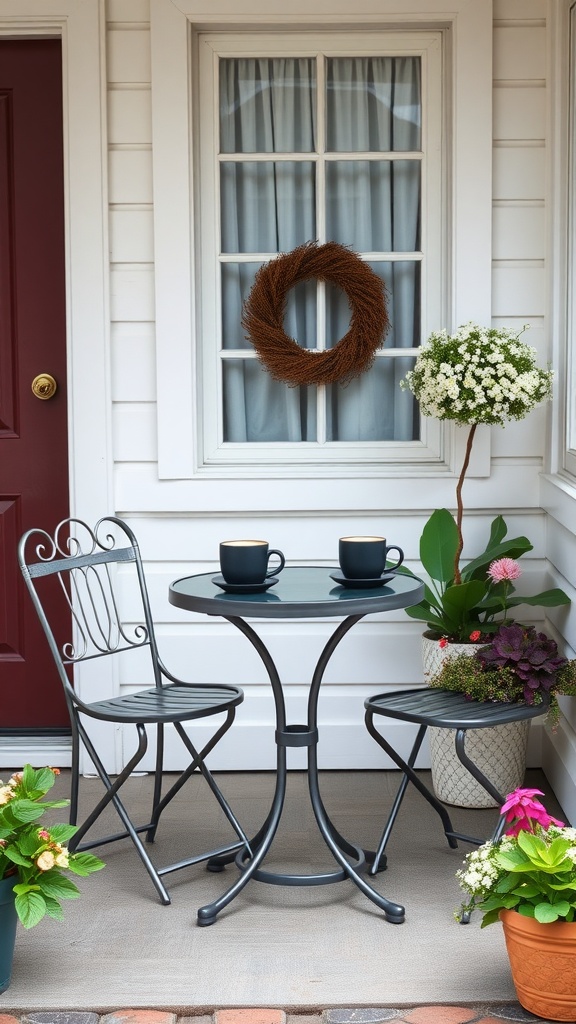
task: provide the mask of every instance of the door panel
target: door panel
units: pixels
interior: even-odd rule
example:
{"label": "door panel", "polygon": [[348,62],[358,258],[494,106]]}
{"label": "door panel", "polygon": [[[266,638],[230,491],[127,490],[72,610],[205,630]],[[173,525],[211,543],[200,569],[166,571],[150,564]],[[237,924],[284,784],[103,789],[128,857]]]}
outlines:
{"label": "door panel", "polygon": [[[68,726],[68,717],[58,677],[17,566],[16,547],[21,532],[35,525],[51,529],[68,514],[66,363],[62,94],[61,47],[60,40],[0,40],[0,708],[0,728],[38,729]],[[58,383],[56,394],[47,401],[33,395],[31,383],[39,373],[50,373]]]}

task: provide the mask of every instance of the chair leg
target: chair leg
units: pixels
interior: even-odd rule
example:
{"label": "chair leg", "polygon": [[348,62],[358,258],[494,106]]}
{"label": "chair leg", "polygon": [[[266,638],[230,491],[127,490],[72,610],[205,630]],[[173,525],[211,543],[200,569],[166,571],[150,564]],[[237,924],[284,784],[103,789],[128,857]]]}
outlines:
{"label": "chair leg", "polygon": [[[418,790],[431,806],[435,809],[442,821],[443,829],[450,847],[457,848],[458,844],[448,812],[444,806],[428,789],[415,772],[410,763],[412,756],[414,760],[427,728],[425,724],[420,726],[408,763],[402,759],[395,750],[376,729],[374,725],[372,709],[368,708],[365,717],[366,728],[370,734]],[[402,790],[400,801],[394,805],[389,820],[390,828],[385,829],[385,833],[388,837],[398,811],[406,786],[403,781],[401,785]],[[379,861],[375,860],[376,866]]]}
{"label": "chair leg", "polygon": [[161,803],[164,750],[164,727],[162,723],[158,723],[156,731],[157,746],[156,747],[156,758],[151,820],[154,826],[148,829],[146,833],[146,842],[150,843],[154,842],[159,813],[157,815],[157,809]]}
{"label": "chair leg", "polygon": [[175,723],[175,728],[184,745],[192,756],[192,760],[190,764],[162,799],[155,807],[150,828],[147,833],[147,841],[153,841],[161,813],[196,770],[200,770],[237,835],[241,840],[237,847],[245,846],[251,856],[250,844],[245,834],[224,797],[205,764],[205,759],[218,742],[231,726],[235,717],[235,709],[230,707],[224,722],[207,743],[199,754],[180,723]]}
{"label": "chair leg", "polygon": [[231,825],[250,856],[252,852],[248,838],[243,830],[205,763],[205,757],[230,726],[235,714],[235,709],[229,709],[227,719],[202,751],[198,753],[181,725],[176,722],[175,727],[182,741],[187,748],[209,786],[212,792]]}
{"label": "chair leg", "polygon": [[[118,794],[121,787],[142,759],[147,749],[147,738],[145,726],[136,724],[139,740],[138,747],[136,752],[113,783],[106,770],[85,730],[80,724],[79,729],[81,738],[106,789],[106,793],[92,811],[69,842],[71,852],[89,849],[110,843],[122,838],[130,838],[149,875],[162,903],[167,906],[171,900],[158,872],[151,861],[137,832],[147,829],[148,825],[136,828],[133,824]],[[95,822],[111,801],[125,827],[125,832],[108,836],[92,841],[81,843],[82,838]]]}
{"label": "chair leg", "polygon": [[80,742],[77,723],[74,713],[71,719],[72,733],[71,785],[69,823],[73,825],[77,824],[78,808],[79,784],[79,770]]}

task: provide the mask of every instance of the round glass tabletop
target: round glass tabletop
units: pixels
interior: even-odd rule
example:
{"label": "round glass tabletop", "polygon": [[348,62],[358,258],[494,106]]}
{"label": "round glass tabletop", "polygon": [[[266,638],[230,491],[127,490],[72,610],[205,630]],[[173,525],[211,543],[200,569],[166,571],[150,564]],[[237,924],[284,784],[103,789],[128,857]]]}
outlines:
{"label": "round glass tabletop", "polygon": [[264,591],[245,593],[226,593],[213,579],[223,580],[217,572],[211,572],[181,578],[172,583],[169,590],[169,602],[182,609],[215,615],[272,618],[289,618],[360,615],[406,607],[420,602],[424,594],[424,584],[417,578],[400,573],[391,573],[381,586],[359,587],[339,584],[332,576],[341,574],[338,567],[286,567],[277,577],[278,582]]}

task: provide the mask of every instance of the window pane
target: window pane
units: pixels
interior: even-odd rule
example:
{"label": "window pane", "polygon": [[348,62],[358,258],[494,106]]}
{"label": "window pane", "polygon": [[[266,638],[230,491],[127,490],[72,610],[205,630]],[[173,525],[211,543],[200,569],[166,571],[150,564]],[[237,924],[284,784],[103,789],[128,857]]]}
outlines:
{"label": "window pane", "polygon": [[334,385],[327,388],[327,441],[412,441],[419,437],[420,426],[418,405],[412,393],[400,391],[399,381],[414,365],[414,358],[408,357],[390,358],[381,357],[376,359],[371,369],[345,386]]}
{"label": "window pane", "polygon": [[316,236],[315,202],[316,198],[315,169],[311,162],[270,162],[261,163],[250,161],[239,163],[225,162],[221,164],[221,227],[222,251],[228,253],[278,252],[288,251]]}
{"label": "window pane", "polygon": [[344,241],[358,251],[370,252],[415,251],[420,250],[420,184],[421,166],[419,161],[354,161],[328,162],[326,170],[326,216],[328,237]]}
{"label": "window pane", "polygon": [[[222,264],[222,346],[226,349],[252,349],[251,343],[246,337],[241,323],[243,307],[253,285],[255,275],[261,264],[257,263],[243,263],[241,264]],[[316,306],[316,298],[317,286],[315,280],[300,283],[290,290],[287,297],[284,324],[285,332],[305,348],[315,348],[317,323]]]}
{"label": "window pane", "polygon": [[316,62],[307,58],[220,59],[220,148],[222,153],[312,152],[315,147],[316,88]]}
{"label": "window pane", "polygon": [[[370,267],[384,282],[390,328],[384,340],[384,348],[414,348],[420,345],[420,287],[421,265],[419,261],[389,262],[370,263]],[[328,286],[326,292],[326,346],[331,348],[347,333],[350,323],[351,312],[346,294],[341,290],[333,286]]]}
{"label": "window pane", "polygon": [[280,382],[274,381],[256,359],[227,359],[223,365],[224,415],[224,440],[230,442],[292,442],[316,440],[316,390],[312,388],[291,388]]}
{"label": "window pane", "polygon": [[349,152],[418,151],[421,147],[421,112],[420,57],[351,57],[347,58],[331,58],[327,60],[327,93],[326,130],[328,151]]}

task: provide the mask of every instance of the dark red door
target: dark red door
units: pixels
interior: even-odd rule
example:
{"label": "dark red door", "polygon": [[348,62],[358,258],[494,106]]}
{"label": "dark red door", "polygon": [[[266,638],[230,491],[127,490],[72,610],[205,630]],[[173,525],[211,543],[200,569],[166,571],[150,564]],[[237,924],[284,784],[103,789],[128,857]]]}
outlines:
{"label": "dark red door", "polygon": [[[29,730],[68,725],[68,718],[58,678],[17,565],[16,550],[20,534],[33,525],[51,529],[68,514],[64,220],[61,41],[32,39],[0,42],[0,730],[15,727]],[[31,382],[41,374],[50,374],[57,383],[56,395],[48,399],[36,397]]]}

